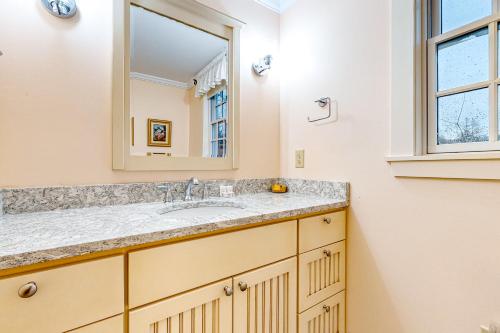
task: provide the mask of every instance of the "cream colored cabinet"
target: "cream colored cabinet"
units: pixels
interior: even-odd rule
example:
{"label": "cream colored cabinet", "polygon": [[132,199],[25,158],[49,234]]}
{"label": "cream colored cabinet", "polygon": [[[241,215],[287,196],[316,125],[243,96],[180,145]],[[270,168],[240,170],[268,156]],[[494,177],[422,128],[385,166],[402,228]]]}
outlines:
{"label": "cream colored cabinet", "polygon": [[299,333],[345,333],[345,292],[340,292],[299,315]]}
{"label": "cream colored cabinet", "polygon": [[47,333],[300,333],[345,333],[345,272],[346,252],[345,248],[346,224],[345,210],[332,213],[257,227],[142,249],[123,249],[129,260],[119,256],[111,257],[0,279],[0,332]]}
{"label": "cream colored cabinet", "polygon": [[129,333],[228,333],[232,333],[232,308],[233,296],[232,279],[228,279],[223,281],[204,287],[131,311],[129,317]]}
{"label": "cream colored cabinet", "polygon": [[305,310],[331,296],[345,289],[345,241],[334,244],[304,253],[299,255],[299,313]]}
{"label": "cream colored cabinet", "polygon": [[68,333],[124,333],[124,323],[123,314],[115,317],[93,324],[77,329],[66,332]]}
{"label": "cream colored cabinet", "polygon": [[345,240],[346,236],[346,212],[344,210],[324,215],[315,216],[299,220],[299,253],[302,253],[340,241]]}
{"label": "cream colored cabinet", "polygon": [[234,333],[287,333],[296,332],[296,275],[297,261],[295,257],[294,258],[280,262],[276,264],[252,271],[239,276],[235,277],[234,282],[235,287],[234,302]]}
{"label": "cream colored cabinet", "polygon": [[193,240],[129,253],[129,299],[130,309],[217,281],[262,266],[296,255],[297,243],[297,221],[292,221]]}
{"label": "cream colored cabinet", "polygon": [[122,256],[92,261],[8,278],[0,280],[0,332],[45,333],[60,333],[123,313],[124,309],[124,261]]}

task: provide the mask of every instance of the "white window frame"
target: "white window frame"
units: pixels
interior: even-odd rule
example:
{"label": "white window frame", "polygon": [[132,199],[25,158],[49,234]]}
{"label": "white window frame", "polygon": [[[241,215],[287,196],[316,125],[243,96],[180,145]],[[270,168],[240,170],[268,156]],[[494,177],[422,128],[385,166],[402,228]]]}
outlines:
{"label": "white window frame", "polygon": [[[216,88],[207,95],[206,100],[207,104],[207,108],[206,117],[207,121],[205,122],[207,130],[207,145],[208,143],[207,152],[207,157],[214,157],[212,149],[213,143],[222,140],[226,141],[225,142],[224,154],[223,159],[227,154],[228,136],[227,135],[229,130],[228,127],[228,111],[224,118],[219,119],[215,121],[212,121],[212,109],[211,100],[214,96],[220,92],[225,89],[227,95],[227,87],[225,84]],[[212,126],[221,122],[225,122],[226,130],[226,137],[220,138],[218,136],[218,128],[217,131],[217,137],[215,140],[212,136]],[[230,101],[225,101],[222,105],[226,104]]]}
{"label": "white window frame", "polygon": [[[458,179],[473,179],[500,180],[500,150],[490,151],[428,153],[428,143],[427,66],[428,49],[427,44],[427,32],[429,27],[428,12],[429,0],[391,0],[390,77],[390,144],[386,156],[386,161],[390,164],[392,173],[396,177]],[[496,14],[500,8],[500,0],[496,0],[493,9]],[[489,19],[498,15],[494,14]]]}
{"label": "white window frame", "polygon": [[[498,75],[498,26],[500,19],[498,8],[498,0],[491,0],[492,15],[445,33],[441,35],[441,7],[441,0],[429,0],[428,8],[432,7],[432,10],[428,11],[425,16],[431,24],[433,37],[427,39],[426,45],[427,51],[427,67],[423,74],[428,76],[421,81],[427,82],[428,90],[426,95],[422,94],[422,105],[427,105],[427,150],[428,154],[445,153],[470,152],[500,151],[500,143],[498,139],[498,86],[500,82]],[[476,90],[488,87],[489,93],[489,142],[442,144],[437,144],[437,104],[438,98]],[[489,43],[489,80],[442,91],[437,91],[437,49],[438,45],[478,30],[488,27]],[[429,24],[422,24],[422,36],[428,36]]]}

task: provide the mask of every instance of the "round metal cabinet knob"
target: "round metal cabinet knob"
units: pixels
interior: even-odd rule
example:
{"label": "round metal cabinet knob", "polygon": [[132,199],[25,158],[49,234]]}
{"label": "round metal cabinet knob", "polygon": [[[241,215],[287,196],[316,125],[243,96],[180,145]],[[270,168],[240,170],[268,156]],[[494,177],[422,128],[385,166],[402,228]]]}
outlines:
{"label": "round metal cabinet knob", "polygon": [[324,222],[327,224],[331,224],[332,220],[331,218],[327,217],[328,218],[324,218],[323,221]]}
{"label": "round metal cabinet knob", "polygon": [[233,294],[233,288],[229,286],[225,286],[224,288],[224,292],[226,296],[232,296]]}
{"label": "round metal cabinet knob", "polygon": [[329,250],[324,250],[323,253],[326,257],[331,257],[331,251]]}
{"label": "round metal cabinet knob", "polygon": [[247,283],[246,283],[242,281],[238,283],[238,285],[241,291],[243,292],[247,290],[248,288],[248,287]]}
{"label": "round metal cabinet knob", "polygon": [[330,308],[331,310],[330,306],[325,305],[324,304],[323,309],[326,313],[330,312]]}
{"label": "round metal cabinet knob", "polygon": [[35,295],[38,289],[38,288],[35,282],[30,282],[20,287],[18,291],[18,295],[22,298],[29,298]]}

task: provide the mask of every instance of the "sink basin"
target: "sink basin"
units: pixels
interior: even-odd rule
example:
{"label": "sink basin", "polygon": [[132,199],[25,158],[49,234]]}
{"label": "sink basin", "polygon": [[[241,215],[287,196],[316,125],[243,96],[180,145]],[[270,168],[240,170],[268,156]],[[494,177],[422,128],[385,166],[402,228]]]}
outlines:
{"label": "sink basin", "polygon": [[212,200],[205,200],[201,201],[197,201],[181,202],[170,204],[166,207],[162,208],[158,213],[161,215],[167,215],[170,217],[195,217],[207,215],[213,215],[226,214],[232,212],[238,211],[245,208],[245,206],[232,201]]}

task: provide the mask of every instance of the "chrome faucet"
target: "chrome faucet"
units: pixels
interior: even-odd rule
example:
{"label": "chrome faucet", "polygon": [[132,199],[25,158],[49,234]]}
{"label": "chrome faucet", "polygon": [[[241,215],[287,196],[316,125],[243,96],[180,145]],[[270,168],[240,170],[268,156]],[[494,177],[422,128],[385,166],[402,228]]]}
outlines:
{"label": "chrome faucet", "polygon": [[193,177],[193,178],[190,179],[187,185],[185,195],[185,201],[191,201],[193,200],[192,195],[192,189],[194,185],[199,185],[199,181],[198,179]]}

